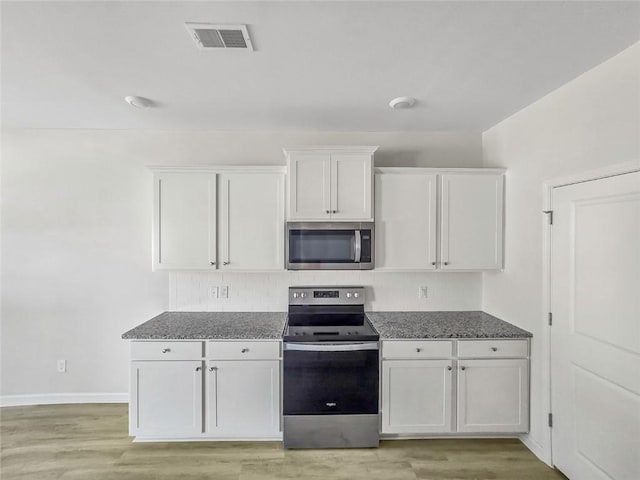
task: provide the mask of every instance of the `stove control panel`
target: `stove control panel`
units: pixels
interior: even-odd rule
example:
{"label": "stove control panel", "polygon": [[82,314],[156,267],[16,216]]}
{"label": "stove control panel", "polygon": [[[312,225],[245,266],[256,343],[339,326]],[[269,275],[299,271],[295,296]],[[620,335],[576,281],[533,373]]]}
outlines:
{"label": "stove control panel", "polygon": [[365,295],[365,288],[360,286],[354,287],[330,287],[310,286],[308,287],[289,287],[289,305],[364,305]]}

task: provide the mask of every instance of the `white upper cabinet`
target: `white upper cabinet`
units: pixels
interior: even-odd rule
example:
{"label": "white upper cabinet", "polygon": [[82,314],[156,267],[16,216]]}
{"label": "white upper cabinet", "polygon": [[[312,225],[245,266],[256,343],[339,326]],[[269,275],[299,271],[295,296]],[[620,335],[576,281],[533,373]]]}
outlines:
{"label": "white upper cabinet", "polygon": [[275,270],[284,269],[284,172],[280,166],[250,169],[228,169],[221,171],[162,171],[155,174],[153,245],[153,269],[178,270]]}
{"label": "white upper cabinet", "polygon": [[442,174],[441,179],[441,269],[446,270],[485,270],[502,268],[503,224],[503,174]]}
{"label": "white upper cabinet", "polygon": [[208,269],[215,268],[216,258],[216,174],[162,173],[156,175],[155,182],[153,264],[155,269]]}
{"label": "white upper cabinet", "polygon": [[432,270],[436,268],[436,245],[437,183],[435,174],[423,173],[391,173],[387,174],[377,174],[375,180],[375,212],[376,246],[375,266],[379,269],[410,270]]}
{"label": "white upper cabinet", "polygon": [[377,147],[295,147],[284,149],[288,162],[288,219],[302,221],[332,220],[337,221],[373,221],[373,154]]}
{"label": "white upper cabinet", "polygon": [[282,269],[284,264],[283,230],[284,226],[284,179],[282,174],[266,174],[262,173],[250,174],[220,174],[220,232],[221,268],[225,270],[267,270]]}
{"label": "white upper cabinet", "polygon": [[503,265],[503,171],[498,169],[444,169],[391,167],[375,169],[376,269],[400,271],[414,270],[471,271],[501,269]]}

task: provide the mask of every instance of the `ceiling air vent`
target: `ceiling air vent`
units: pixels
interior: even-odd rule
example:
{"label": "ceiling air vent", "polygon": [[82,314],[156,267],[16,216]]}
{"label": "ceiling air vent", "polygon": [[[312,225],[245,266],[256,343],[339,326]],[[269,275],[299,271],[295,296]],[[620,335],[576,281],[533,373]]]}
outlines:
{"label": "ceiling air vent", "polygon": [[192,23],[186,23],[185,25],[188,31],[200,49],[208,50],[221,49],[243,49],[253,51],[251,40],[246,25],[223,25]]}

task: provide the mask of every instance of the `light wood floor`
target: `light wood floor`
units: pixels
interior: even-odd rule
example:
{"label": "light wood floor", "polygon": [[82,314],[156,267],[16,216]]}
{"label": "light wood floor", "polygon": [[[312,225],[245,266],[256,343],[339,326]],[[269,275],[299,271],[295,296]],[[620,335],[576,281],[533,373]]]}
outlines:
{"label": "light wood floor", "polygon": [[424,440],[384,441],[379,449],[337,450],[282,450],[280,442],[214,442],[134,444],[127,435],[127,406],[120,404],[92,404],[18,407],[1,408],[1,462],[0,471],[2,480],[25,479],[95,480],[158,479],[273,480],[278,479],[349,480],[482,479],[516,480],[540,480],[565,478],[541,462],[518,441],[507,439],[485,440]]}

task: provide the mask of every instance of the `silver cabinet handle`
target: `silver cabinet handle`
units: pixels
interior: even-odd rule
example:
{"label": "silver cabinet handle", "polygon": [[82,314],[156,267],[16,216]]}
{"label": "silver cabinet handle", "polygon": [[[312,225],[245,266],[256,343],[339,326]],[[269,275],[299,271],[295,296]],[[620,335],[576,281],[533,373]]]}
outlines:
{"label": "silver cabinet handle", "polygon": [[447,370],[450,371],[452,370],[452,366],[447,366]]}
{"label": "silver cabinet handle", "polygon": [[416,348],[416,352],[418,352],[418,353],[422,351],[422,348]]}
{"label": "silver cabinet handle", "polygon": [[498,350],[498,348],[496,347],[491,347],[491,349],[493,352],[497,352]]}
{"label": "silver cabinet handle", "polygon": [[227,262],[223,262],[223,265],[229,265],[230,263],[230,261],[225,261]]}
{"label": "silver cabinet handle", "polygon": [[463,366],[459,367],[462,369],[460,370],[464,370],[463,371],[467,368]]}
{"label": "silver cabinet handle", "polygon": [[212,366],[210,368],[209,366],[209,371],[212,372],[218,369],[216,368],[218,367]]}
{"label": "silver cabinet handle", "polygon": [[167,353],[171,351],[170,348],[163,348],[162,351],[162,353]]}
{"label": "silver cabinet handle", "polygon": [[247,348],[243,348],[241,351],[241,353],[245,353],[249,352],[249,349]]}
{"label": "silver cabinet handle", "polygon": [[197,372],[201,371],[201,367],[196,367],[195,371]]}
{"label": "silver cabinet handle", "polygon": [[217,263],[212,261],[211,260],[210,265],[215,266],[216,264]]}

